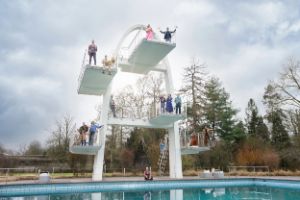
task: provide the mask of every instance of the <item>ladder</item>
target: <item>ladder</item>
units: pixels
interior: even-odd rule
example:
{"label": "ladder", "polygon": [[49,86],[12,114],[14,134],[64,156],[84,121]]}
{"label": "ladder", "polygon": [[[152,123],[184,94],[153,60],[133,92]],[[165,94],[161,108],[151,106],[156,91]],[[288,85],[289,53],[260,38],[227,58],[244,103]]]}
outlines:
{"label": "ladder", "polygon": [[168,145],[168,139],[169,138],[165,137],[165,146],[163,150],[164,151],[160,151],[159,160],[158,158],[158,163],[159,175],[162,176],[164,172],[165,173],[168,162],[169,154],[169,149],[167,143]]}

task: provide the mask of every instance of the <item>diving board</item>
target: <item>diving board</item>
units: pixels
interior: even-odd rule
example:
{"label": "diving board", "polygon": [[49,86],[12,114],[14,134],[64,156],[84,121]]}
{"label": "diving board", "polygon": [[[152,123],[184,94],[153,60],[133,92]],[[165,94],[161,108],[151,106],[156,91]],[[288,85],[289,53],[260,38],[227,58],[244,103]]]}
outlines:
{"label": "diving board", "polygon": [[86,146],[74,145],[69,147],[69,151],[74,154],[78,154],[91,155],[96,155],[99,150],[102,147],[100,146]]}
{"label": "diving board", "polygon": [[174,43],[169,43],[156,40],[150,40],[142,39],[138,45],[136,47],[131,54],[128,59],[125,59],[120,62],[118,66],[123,70],[121,71],[128,72],[142,74],[146,74],[150,71],[155,69],[155,66],[159,64],[160,61],[166,57],[169,52],[173,50],[176,46],[176,44]]}
{"label": "diving board", "polygon": [[106,69],[103,67],[97,66],[85,65],[81,75],[79,79],[78,94],[93,95],[102,95],[105,91],[117,72],[117,68],[112,68],[111,72],[110,72]]}
{"label": "diving board", "polygon": [[208,151],[210,150],[210,147],[206,146],[202,147],[196,146],[189,146],[187,147],[182,147],[181,150],[181,154],[184,155],[197,154],[201,152]]}

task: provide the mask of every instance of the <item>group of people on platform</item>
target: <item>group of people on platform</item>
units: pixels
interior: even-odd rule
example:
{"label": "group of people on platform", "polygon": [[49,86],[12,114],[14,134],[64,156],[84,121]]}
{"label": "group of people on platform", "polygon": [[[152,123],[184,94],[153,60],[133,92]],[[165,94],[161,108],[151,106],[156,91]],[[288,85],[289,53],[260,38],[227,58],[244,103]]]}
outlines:
{"label": "group of people on platform", "polygon": [[[172,33],[173,35],[176,31],[177,27],[174,27],[176,28],[172,31],[169,30],[169,26],[168,28],[167,26],[166,31],[161,31],[159,27],[159,29],[160,33],[164,34],[164,40],[167,42],[171,43],[172,41]],[[154,39],[154,33],[152,28],[149,23],[146,27],[145,32],[146,30],[146,39],[148,40],[150,40]]]}
{"label": "group of people on platform", "polygon": [[[97,129],[99,129],[103,127],[103,125],[96,124],[94,121],[92,121],[90,126],[88,126],[83,122],[82,126],[78,129],[78,131],[80,135],[80,145],[82,146],[86,146],[87,144],[91,146],[93,145],[94,141],[95,134],[97,131]],[[90,137],[87,137],[88,136]]]}
{"label": "group of people on platform", "polygon": [[[163,95],[159,97],[160,99],[160,103],[161,113],[173,113],[174,110],[173,105],[173,99],[170,93],[166,99]],[[177,114],[181,114],[181,110],[182,102],[181,98],[179,94],[178,93],[174,100],[175,106],[175,113]]]}
{"label": "group of people on platform", "polygon": [[[97,61],[96,56],[98,48],[97,47],[94,40],[93,39],[91,43],[88,47],[89,63],[90,66],[93,58],[94,64],[95,65],[97,65]],[[105,70],[105,71],[103,69],[103,74],[106,71],[108,71],[110,75],[111,73],[111,69],[113,65],[115,62],[115,58],[113,57],[109,59],[107,55],[105,55],[103,60],[102,61],[103,66]],[[173,42],[172,41],[172,36],[176,31],[177,27],[172,31],[171,32],[167,26],[166,31],[161,31],[159,28],[160,33],[164,34],[164,40],[169,43]],[[149,23],[146,27],[145,32],[146,30],[146,37],[144,37],[148,40],[152,40],[154,38],[154,34],[153,30],[150,25]]]}
{"label": "group of people on platform", "polygon": [[[98,49],[96,44],[95,43],[93,39],[92,42],[88,47],[89,63],[90,66],[93,58],[94,64],[94,65],[98,65],[97,64],[96,54]],[[103,64],[104,70],[103,69],[102,73],[105,73],[106,70],[111,76],[111,72],[112,66],[113,66],[115,62],[115,58],[113,57],[112,57],[109,59],[107,55],[105,55],[102,61],[102,66]]]}

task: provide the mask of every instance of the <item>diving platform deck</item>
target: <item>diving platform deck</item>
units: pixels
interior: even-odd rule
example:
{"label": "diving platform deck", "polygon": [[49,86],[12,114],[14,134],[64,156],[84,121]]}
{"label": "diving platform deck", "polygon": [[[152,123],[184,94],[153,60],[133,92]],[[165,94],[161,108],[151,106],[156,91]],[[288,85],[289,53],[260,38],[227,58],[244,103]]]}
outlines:
{"label": "diving platform deck", "polygon": [[201,147],[197,146],[189,146],[187,147],[182,147],[181,150],[181,154],[184,155],[197,154],[201,152],[208,151],[210,150],[210,147],[208,146]]}
{"label": "diving platform deck", "polygon": [[119,66],[124,72],[128,72],[142,74],[146,74],[150,71],[155,69],[155,66],[159,64],[160,61],[166,57],[169,52],[173,50],[176,46],[176,44],[174,43],[168,43],[160,41],[154,40],[149,40],[143,39],[137,46],[133,51],[127,60],[126,59],[120,62]]}
{"label": "diving platform deck", "polygon": [[168,128],[172,127],[172,125],[166,124],[152,124],[148,119],[142,120],[144,119],[139,119],[121,118],[109,118],[107,123],[109,124],[107,125],[115,125],[128,126],[132,127],[149,128]]}
{"label": "diving platform deck", "polygon": [[173,125],[176,121],[185,119],[187,117],[184,115],[174,114],[170,114],[164,113],[152,118],[149,120],[151,124],[160,125]]}
{"label": "diving platform deck", "polygon": [[78,94],[93,95],[102,95],[106,90],[108,86],[116,74],[117,73],[117,69],[115,68],[111,68],[113,69],[109,72],[108,70],[101,66],[97,66],[85,65],[83,69],[82,73],[79,79],[79,81]]}
{"label": "diving platform deck", "polygon": [[101,147],[102,146],[86,146],[74,145],[69,147],[69,151],[74,154],[91,155],[96,155],[97,153]]}

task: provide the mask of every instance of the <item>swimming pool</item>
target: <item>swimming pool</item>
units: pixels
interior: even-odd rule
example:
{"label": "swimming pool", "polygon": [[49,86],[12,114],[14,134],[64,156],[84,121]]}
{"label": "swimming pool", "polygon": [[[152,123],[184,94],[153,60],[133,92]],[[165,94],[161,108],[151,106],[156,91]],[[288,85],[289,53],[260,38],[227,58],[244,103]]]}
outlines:
{"label": "swimming pool", "polygon": [[291,200],[300,199],[300,181],[275,180],[271,179],[244,178],[246,179],[229,179],[207,180],[175,180],[155,181],[147,182],[143,181],[107,182],[70,183],[50,184],[32,184],[10,185],[4,185],[0,186],[0,195],[1,199],[15,199],[14,197],[25,199],[111,199],[130,199],[134,200],[139,199],[171,199],[180,200],[199,199],[203,200],[210,199],[283,199]]}

